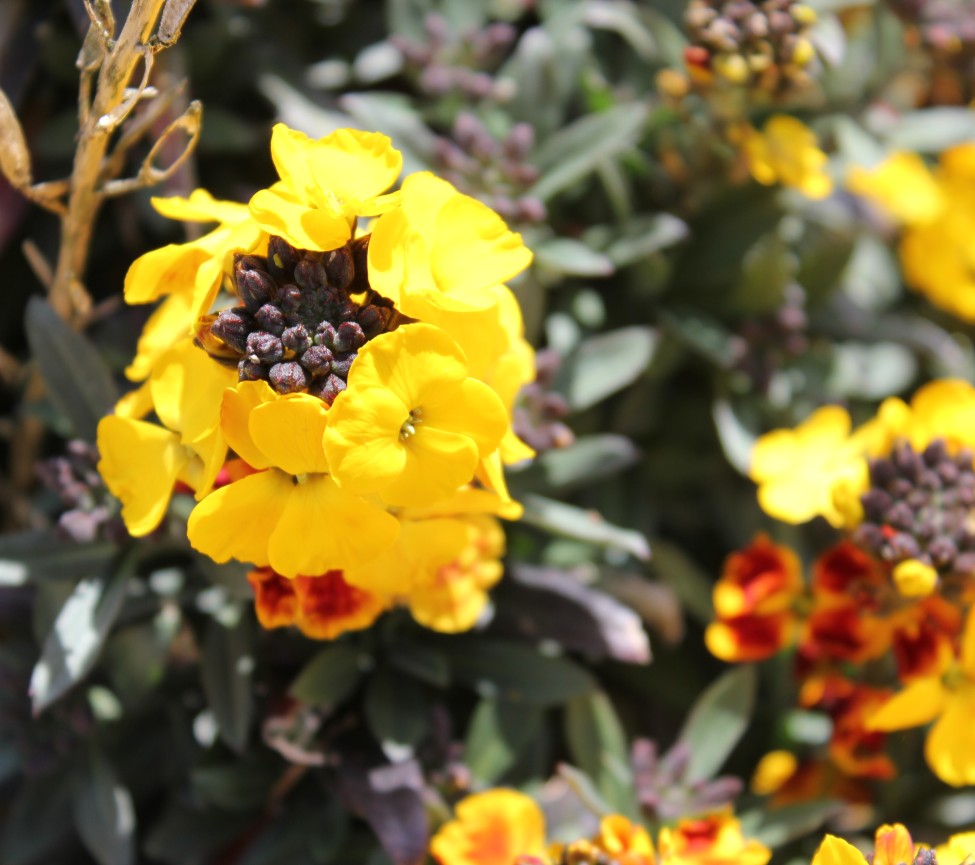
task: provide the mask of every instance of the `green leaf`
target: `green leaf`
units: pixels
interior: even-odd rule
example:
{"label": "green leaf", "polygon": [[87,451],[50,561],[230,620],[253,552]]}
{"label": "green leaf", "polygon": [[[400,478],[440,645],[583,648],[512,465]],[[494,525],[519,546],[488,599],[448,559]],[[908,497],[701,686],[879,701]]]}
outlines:
{"label": "green leaf", "polygon": [[390,760],[400,759],[421,742],[428,729],[428,709],[424,693],[412,678],[402,676],[387,670],[380,670],[366,685],[364,700],[364,714],[368,726]]}
{"label": "green leaf", "polygon": [[113,770],[102,753],[93,746],[89,747],[81,778],[74,791],[73,804],[74,824],[86,848],[101,865],[127,865],[135,861],[135,814],[132,799],[128,790],[120,784]]}
{"label": "green leaf", "polygon": [[975,115],[968,107],[939,106],[901,114],[886,132],[887,141],[892,149],[915,151],[936,154],[951,146],[968,142],[975,138]]}
{"label": "green leaf", "polygon": [[594,336],[586,340],[563,362],[554,390],[564,394],[574,410],[579,411],[589,408],[635,381],[649,367],[657,342],[657,333],[652,327],[633,325]]}
{"label": "green leaf", "polygon": [[587,510],[532,494],[523,494],[522,501],[525,510],[522,519],[526,523],[554,534],[587,542],[598,546],[619,549],[629,553],[640,560],[650,559],[650,547],[644,535],[637,531],[618,527],[606,521],[595,511]]}
{"label": "green leaf", "polygon": [[47,302],[38,297],[33,297],[28,301],[25,323],[26,333],[32,356],[43,378],[51,400],[59,411],[68,419],[75,436],[94,443],[99,420],[111,411],[118,398],[117,390],[107,367],[90,341],[65,323]]}
{"label": "green leaf", "polygon": [[357,686],[361,678],[365,659],[360,654],[358,650],[349,645],[341,644],[325,648],[316,655],[300,673],[289,689],[290,695],[302,701],[329,711],[346,699]]}
{"label": "green leaf", "polygon": [[152,828],[145,842],[145,854],[154,861],[158,860],[166,865],[201,865],[213,861],[212,854],[245,832],[253,828],[253,817],[250,813],[232,812],[208,808],[192,808],[184,802],[174,802]]}
{"label": "green leaf", "polygon": [[71,804],[72,785],[61,771],[35,777],[28,776],[4,812],[0,842],[0,860],[6,865],[35,865],[56,860],[52,854],[63,841],[72,827]]}
{"label": "green leaf", "polygon": [[209,622],[204,640],[201,668],[202,685],[221,737],[226,744],[237,752],[244,751],[253,715],[253,690],[251,680],[251,671],[254,663],[251,627],[249,618],[242,614],[236,623],[228,628],[215,619]]}
{"label": "green leaf", "polygon": [[677,739],[690,747],[690,757],[686,776],[689,783],[714,778],[746,730],[753,710],[757,681],[756,669],[750,665],[743,665],[732,669],[711,684],[696,701]]}
{"label": "green leaf", "polygon": [[550,450],[538,456],[532,468],[540,470],[548,486],[554,490],[563,491],[581,485],[592,484],[603,478],[616,473],[636,463],[639,458],[639,452],[631,440],[624,436],[611,434],[598,434],[578,438],[566,448]]}
{"label": "green leaf", "polygon": [[635,146],[641,137],[648,115],[647,107],[641,103],[632,103],[582,117],[551,136],[538,150],[534,163],[543,171],[530,193],[545,201],[578,182],[597,169],[602,162],[616,157]]}
{"label": "green leaf", "polygon": [[574,762],[593,780],[603,799],[613,811],[634,818],[639,814],[639,808],[635,795],[626,734],[611,702],[603,691],[595,692],[574,698],[567,704],[565,719],[567,743]]}
{"label": "green leaf", "polygon": [[282,764],[276,755],[264,750],[252,753],[228,763],[199,766],[193,769],[190,774],[193,788],[207,804],[233,811],[245,811],[260,808],[267,800],[269,791],[281,773]]}
{"label": "green leaf", "polygon": [[743,259],[741,273],[733,289],[733,299],[737,310],[746,313],[766,313],[781,307],[786,287],[794,280],[798,267],[798,260],[776,231],[771,231],[762,236],[748,251]]}
{"label": "green leaf", "polygon": [[32,671],[29,689],[34,714],[42,712],[88,673],[97,659],[106,638],[120,610],[126,595],[131,568],[123,563],[114,575],[85,578],[77,584],[58,614],[51,630],[45,639],[40,658]]}
{"label": "green leaf", "polygon": [[726,326],[716,319],[694,311],[670,308],[662,313],[662,319],[667,332],[672,333],[691,349],[706,358],[713,364],[723,368],[731,365],[736,357],[734,338]]}
{"label": "green leaf", "polygon": [[519,757],[536,736],[544,718],[544,710],[534,706],[500,700],[485,699],[480,701],[472,716],[468,727],[464,751],[464,760],[474,779],[483,784],[494,784],[515,764]]}
{"label": "green leaf", "polygon": [[794,840],[804,837],[820,829],[826,821],[843,810],[844,803],[833,800],[818,800],[794,804],[772,809],[756,809],[742,814],[740,818],[743,832],[747,837],[752,838],[774,849]]}
{"label": "green leaf", "polygon": [[611,275],[615,269],[613,263],[609,257],[592,249],[586,243],[568,238],[561,237],[548,240],[534,247],[535,263],[555,273],[570,276],[588,276],[599,277]]}
{"label": "green leaf", "polygon": [[488,640],[468,640],[451,660],[453,670],[457,679],[472,686],[483,696],[539,705],[556,705],[592,689],[594,683],[589,673],[569,658],[542,656],[535,648],[516,643]]}
{"label": "green leaf", "polygon": [[8,535],[0,537],[0,586],[24,585],[36,580],[77,580],[94,572],[103,570],[117,553],[117,545],[107,542],[84,544],[66,541],[53,530],[41,530]]}
{"label": "green leaf", "polygon": [[605,251],[616,267],[625,267],[636,263],[685,239],[689,235],[686,223],[672,214],[660,213],[649,216],[639,216],[627,222],[621,231],[615,231],[615,239]]}
{"label": "green leaf", "polygon": [[432,648],[414,643],[402,641],[397,643],[396,651],[390,655],[389,662],[394,666],[423,682],[442,689],[447,687],[450,683],[450,668],[446,654]]}

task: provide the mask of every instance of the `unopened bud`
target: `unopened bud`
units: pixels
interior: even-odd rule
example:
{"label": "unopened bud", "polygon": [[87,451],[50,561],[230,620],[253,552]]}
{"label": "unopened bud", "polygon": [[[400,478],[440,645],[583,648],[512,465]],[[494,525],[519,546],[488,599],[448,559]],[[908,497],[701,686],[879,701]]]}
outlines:
{"label": "unopened bud", "polygon": [[324,261],[324,271],[326,275],[328,284],[334,288],[342,290],[347,288],[351,283],[356,273],[356,263],[353,258],[353,253],[347,245],[327,252]]}
{"label": "unopened bud", "polygon": [[791,62],[800,67],[806,66],[815,56],[815,50],[811,42],[803,36],[797,39],[792,53]]}
{"label": "unopened bud", "polygon": [[326,278],[326,273],[324,265],[321,261],[305,258],[300,261],[295,265],[294,272],[294,278],[297,285],[306,290],[312,291],[321,287],[325,284]]}
{"label": "unopened bud", "polygon": [[281,342],[285,348],[297,354],[301,354],[312,345],[312,340],[308,333],[304,325],[300,323],[284,330],[281,337]]}
{"label": "unopened bud", "polygon": [[270,368],[268,376],[269,382],[276,392],[283,395],[302,391],[306,389],[308,382],[307,375],[301,365],[295,362],[285,362],[276,364]]}
{"label": "unopened bud", "polygon": [[328,405],[330,406],[339,393],[346,389],[347,385],[345,381],[334,374],[330,374],[324,379],[315,380],[312,385],[309,392],[313,395],[323,400]]}
{"label": "unopened bud", "polygon": [[313,340],[315,345],[323,345],[329,348],[333,348],[336,332],[334,326],[329,322],[323,322],[317,327]]}
{"label": "unopened bud", "polygon": [[749,66],[741,55],[728,53],[716,56],[713,61],[713,68],[721,77],[734,84],[743,84],[749,79]]}
{"label": "unopened bud", "polygon": [[369,305],[361,308],[358,313],[356,319],[366,339],[370,339],[384,331],[389,317],[389,310],[373,305]]}
{"label": "unopened bud", "polygon": [[217,318],[210,327],[211,332],[231,348],[241,354],[245,353],[247,337],[253,327],[253,320],[245,307],[234,307],[220,312]]}
{"label": "unopened bud", "polygon": [[239,381],[248,381],[267,380],[268,376],[267,368],[263,364],[256,360],[249,358],[243,358],[238,365],[238,377]]}
{"label": "unopened bud", "polygon": [[248,358],[258,360],[265,364],[275,364],[283,358],[283,348],[281,340],[272,334],[262,331],[257,331],[248,335],[246,342],[246,351]]}
{"label": "unopened bud", "polygon": [[246,307],[252,312],[256,312],[261,306],[273,300],[276,292],[276,286],[274,281],[268,273],[264,270],[265,262],[256,256],[249,256],[237,255],[234,264],[234,281],[238,294]]}
{"label": "unopened bud", "polygon": [[267,258],[268,271],[279,282],[289,282],[293,279],[295,266],[298,260],[298,255],[295,249],[282,238],[273,235],[269,240]]}
{"label": "unopened bud", "polygon": [[320,378],[329,374],[331,370],[333,355],[329,348],[319,345],[313,345],[301,355],[301,365],[315,378]]}
{"label": "unopened bud", "polygon": [[893,578],[899,592],[906,597],[926,597],[934,591],[938,582],[938,573],[934,568],[916,559],[909,559],[898,564],[893,570]]}
{"label": "unopened bud", "polygon": [[285,318],[280,308],[272,304],[266,304],[257,311],[255,318],[258,325],[264,330],[280,337],[285,327]]}
{"label": "unopened bud", "polygon": [[334,349],[339,352],[348,352],[359,348],[366,343],[366,338],[362,328],[356,321],[343,321],[337,328],[333,343]]}
{"label": "unopened bud", "polygon": [[347,379],[351,366],[357,356],[356,352],[333,352],[332,369],[333,373],[345,379]]}

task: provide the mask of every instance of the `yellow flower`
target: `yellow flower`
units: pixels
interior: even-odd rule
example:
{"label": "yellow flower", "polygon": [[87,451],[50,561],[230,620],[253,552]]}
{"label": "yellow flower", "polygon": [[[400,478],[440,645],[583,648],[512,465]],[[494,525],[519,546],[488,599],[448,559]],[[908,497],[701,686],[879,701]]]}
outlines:
{"label": "yellow flower", "polygon": [[971,865],[975,860],[975,832],[965,832],[951,836],[945,844],[939,846],[935,849],[938,865]]}
{"label": "yellow flower", "polygon": [[917,559],[906,559],[895,566],[892,576],[900,594],[906,597],[915,598],[926,597],[934,591],[938,584],[938,573],[935,568]]}
{"label": "yellow flower", "polygon": [[171,219],[220,223],[217,228],[197,240],[181,244],[170,244],[140,256],[130,267],[125,279],[124,294],[126,302],[132,304],[150,303],[162,297],[169,296],[147,323],[140,340],[136,357],[125,373],[131,380],[141,380],[149,375],[156,360],[168,348],[186,336],[197,319],[209,311],[224,278],[231,273],[234,252],[255,252],[266,243],[266,236],[252,219],[246,205],[216,200],[205,190],[197,189],[187,198],[153,198],[152,202],[157,211]]}
{"label": "yellow flower", "polygon": [[832,182],[825,170],[827,156],[818,146],[815,134],[799,120],[787,115],[775,115],[767,120],[761,133],[751,128],[745,133],[744,150],[753,178],[763,185],[781,184],[798,190],[810,198],[819,199],[827,197],[832,191]]}
{"label": "yellow flower", "polygon": [[968,617],[962,641],[960,658],[944,674],[918,678],[888,700],[867,722],[869,729],[883,731],[900,730],[935,722],[926,739],[925,758],[936,775],[948,784],[959,786],[975,784],[975,667],[975,610]]}
{"label": "yellow flower", "polygon": [[620,815],[610,815],[602,818],[598,835],[594,840],[595,846],[620,865],[654,865],[655,857],[653,843],[645,829]]}
{"label": "yellow flower", "polygon": [[431,841],[430,850],[438,865],[512,865],[519,856],[543,856],[545,852],[545,827],[543,813],[531,798],[515,790],[494,789],[466,797],[455,807],[456,817],[442,826]]}
{"label": "yellow flower", "polygon": [[372,288],[391,299],[404,314],[423,320],[431,319],[431,307],[451,311],[467,311],[490,308],[498,301],[493,287],[509,279],[530,265],[532,254],[524,245],[520,235],[509,230],[500,216],[481,202],[460,193],[447,182],[424,172],[407,176],[402,188],[402,206],[381,216],[374,225],[369,250],[369,274]]}
{"label": "yellow flower", "polygon": [[885,824],[878,828],[875,835],[875,851],[870,861],[855,847],[847,841],[832,835],[826,835],[813,857],[811,865],[868,865],[868,861],[876,865],[909,865],[914,861],[915,846],[906,828],[900,824]]}
{"label": "yellow flower", "polygon": [[347,389],[339,394],[331,408],[323,442],[333,476],[343,489],[360,494],[378,493],[389,505],[429,505],[447,497],[472,479],[480,460],[495,451],[508,425],[503,403],[489,387],[467,375],[467,362],[457,345],[440,329],[427,324],[411,324],[379,336],[364,345],[350,370]]}
{"label": "yellow flower", "polygon": [[780,789],[788,780],[794,776],[798,767],[798,761],[794,754],[785,750],[774,750],[764,755],[760,760],[753,774],[750,785],[751,791],[757,795],[771,795]]}
{"label": "yellow flower", "polygon": [[850,170],[847,180],[847,187],[853,192],[874,202],[898,222],[913,225],[928,223],[939,217],[945,207],[945,197],[934,176],[919,155],[907,152],[896,152],[871,170],[856,166]]}
{"label": "yellow flower", "polygon": [[282,124],[277,124],[272,131],[271,155],[281,180],[269,189],[259,191],[250,200],[250,211],[254,219],[266,232],[283,238],[296,248],[321,251],[336,249],[354,238],[357,217],[378,215],[396,204],[397,196],[383,194],[398,178],[402,165],[402,157],[385,135],[342,128],[316,141]]}
{"label": "yellow flower", "polygon": [[265,382],[245,382],[225,392],[222,413],[224,434],[232,449],[258,471],[210,494],[191,513],[187,529],[192,546],[220,563],[232,558],[262,566],[268,565],[286,577],[321,574],[333,569],[344,569],[378,555],[393,545],[399,528],[396,519],[377,506],[342,489],[332,479],[322,445],[327,413],[323,401],[302,393],[278,397]]}
{"label": "yellow flower", "polygon": [[771,857],[771,851],[757,840],[744,838],[739,821],[728,810],[707,815],[701,818],[680,820],[675,827],[661,829],[658,844],[662,863],[666,865],[765,865]]}
{"label": "yellow flower", "polygon": [[926,384],[915,393],[910,404],[910,422],[906,430],[906,434],[915,448],[921,450],[936,438],[944,439],[950,451],[955,451],[960,448],[975,446],[975,387],[965,381],[957,379],[941,379]]}
{"label": "yellow flower", "polygon": [[851,422],[847,410],[837,406],[826,406],[815,411],[808,419],[793,430],[785,429],[775,430],[759,438],[752,452],[749,475],[759,486],[758,496],[761,507],[767,514],[788,523],[799,524],[821,514],[835,526],[844,525],[845,517],[834,500],[834,488],[838,482],[845,482],[858,489],[865,488],[867,480],[867,465],[851,436]]}
{"label": "yellow flower", "polygon": [[187,483],[200,499],[210,491],[225,459],[227,448],[219,423],[219,405],[222,392],[236,381],[236,373],[215,362],[185,339],[163,354],[155,366],[147,388],[139,388],[136,401],[123,401],[123,409],[138,414],[153,406],[163,426],[116,414],[103,419],[98,426],[98,446],[102,457],[98,468],[110,490],[123,503],[122,516],[130,535],[142,536],[155,529],[164,516],[176,481]]}

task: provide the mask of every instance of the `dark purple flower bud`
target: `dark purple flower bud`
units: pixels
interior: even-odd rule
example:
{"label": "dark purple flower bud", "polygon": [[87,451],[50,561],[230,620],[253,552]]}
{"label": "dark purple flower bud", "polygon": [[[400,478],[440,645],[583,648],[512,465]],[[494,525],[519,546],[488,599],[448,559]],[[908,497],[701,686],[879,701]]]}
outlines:
{"label": "dark purple flower bud", "polygon": [[279,283],[292,281],[294,274],[294,269],[299,257],[295,249],[280,237],[274,236],[269,239],[267,259],[268,270]]}
{"label": "dark purple flower bud", "polygon": [[371,304],[363,307],[358,311],[356,319],[364,335],[367,340],[372,338],[384,331],[389,318],[390,314],[388,309]]}
{"label": "dark purple flower bud", "polygon": [[922,467],[922,462],[920,458],[907,443],[902,443],[895,446],[892,455],[892,460],[896,469],[901,476],[915,482],[918,480]]}
{"label": "dark purple flower bud", "polygon": [[329,348],[322,345],[313,345],[302,354],[300,362],[305,369],[315,378],[320,378],[330,373],[333,357],[332,353]]}
{"label": "dark purple flower bud", "polygon": [[309,291],[313,291],[324,286],[326,279],[326,271],[322,261],[306,258],[297,263],[294,270],[294,280],[302,288]]}
{"label": "dark purple flower bud", "polygon": [[298,315],[303,305],[303,295],[301,289],[295,285],[285,285],[280,289],[278,303],[286,319],[290,316],[294,316]]}
{"label": "dark purple flower bud", "polygon": [[271,304],[266,304],[259,309],[255,315],[256,322],[262,329],[277,336],[281,335],[285,327],[285,318],[283,313],[278,306]]}
{"label": "dark purple flower bud", "polygon": [[949,537],[942,536],[934,538],[927,546],[927,551],[936,567],[944,567],[950,564],[955,558],[958,553],[957,544]]}
{"label": "dark purple flower bud", "polygon": [[975,552],[964,552],[956,557],[954,564],[954,571],[960,575],[969,576],[975,574]]}
{"label": "dark purple flower bud", "polygon": [[892,503],[890,496],[882,490],[874,488],[861,496],[861,503],[868,519],[875,521],[883,520],[883,516]]}
{"label": "dark purple flower bud", "polygon": [[962,472],[955,463],[947,460],[945,460],[938,464],[936,471],[943,482],[947,485],[951,485],[956,483]]}
{"label": "dark purple flower bud", "polygon": [[351,366],[357,356],[356,352],[333,352],[332,369],[333,373],[345,379],[347,379]]}
{"label": "dark purple flower bud", "polygon": [[339,352],[348,352],[359,348],[366,343],[366,338],[362,328],[356,321],[343,321],[337,328],[333,344],[334,349]]}
{"label": "dark purple flower bud", "polygon": [[245,352],[247,337],[254,325],[254,320],[245,307],[222,310],[210,328],[210,332],[235,351],[241,353]]}
{"label": "dark purple flower bud", "polygon": [[283,346],[287,349],[297,354],[301,354],[312,345],[312,340],[308,333],[304,325],[300,323],[284,330],[281,339]]}
{"label": "dark purple flower bud", "polygon": [[239,381],[248,381],[267,380],[268,376],[268,371],[266,367],[258,361],[247,358],[243,358],[238,365],[238,377]]}
{"label": "dark purple flower bud", "polygon": [[337,305],[332,316],[333,320],[340,322],[354,321],[358,313],[359,306],[351,301],[344,301]]}
{"label": "dark purple flower bud", "polygon": [[853,543],[864,549],[872,551],[876,551],[883,547],[886,541],[883,531],[880,526],[870,522],[863,522],[853,530],[852,537]]}
{"label": "dark purple flower bud", "polygon": [[276,364],[270,368],[268,377],[271,385],[278,394],[286,394],[304,391],[308,383],[308,377],[300,364],[295,362],[284,362]]}
{"label": "dark purple flower bud", "polygon": [[264,260],[256,256],[237,255],[234,265],[234,282],[239,296],[249,311],[255,312],[262,306],[275,298],[277,287],[271,276],[263,269],[265,265]]}
{"label": "dark purple flower bud", "polygon": [[896,560],[901,560],[909,558],[916,558],[920,553],[920,547],[918,543],[912,535],[903,532],[896,534],[890,538],[889,543],[890,548],[893,553]]}
{"label": "dark purple flower bud", "polygon": [[329,285],[340,290],[344,290],[352,283],[356,270],[353,254],[348,246],[344,246],[326,253],[324,260],[324,271]]}
{"label": "dark purple flower bud", "polygon": [[252,332],[247,338],[246,347],[248,358],[258,360],[265,364],[275,364],[283,358],[283,347],[280,339],[272,334],[262,331]]}
{"label": "dark purple flower bud", "polygon": [[904,530],[908,530],[913,526],[914,520],[914,514],[911,508],[906,504],[902,502],[898,502],[889,509],[886,515],[886,522],[895,528]]}
{"label": "dark purple flower bud", "polygon": [[880,458],[871,460],[869,464],[870,478],[873,485],[879,487],[885,487],[896,477],[896,472],[893,466],[889,460]]}
{"label": "dark purple flower bud", "polygon": [[973,462],[975,462],[975,454],[970,448],[961,448],[955,456],[955,462],[961,469],[970,471],[973,467]]}
{"label": "dark purple flower bud", "polygon": [[944,440],[938,439],[929,444],[923,452],[922,457],[925,463],[931,468],[935,468],[944,460],[948,457],[947,449]]}
{"label": "dark purple flower bud", "polygon": [[323,345],[330,348],[334,347],[334,342],[336,334],[334,326],[329,322],[322,322],[317,326],[313,341],[315,345]]}
{"label": "dark purple flower bud", "polygon": [[323,400],[326,404],[330,406],[339,393],[346,389],[347,385],[345,381],[334,374],[330,374],[325,379],[317,379],[313,382],[309,392],[313,395]]}

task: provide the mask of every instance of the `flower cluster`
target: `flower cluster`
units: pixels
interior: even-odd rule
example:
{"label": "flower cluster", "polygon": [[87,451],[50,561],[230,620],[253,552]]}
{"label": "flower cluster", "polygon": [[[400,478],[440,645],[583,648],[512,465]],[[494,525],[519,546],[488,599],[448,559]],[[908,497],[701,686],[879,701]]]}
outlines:
{"label": "flower cluster", "polygon": [[752,88],[771,96],[804,86],[810,81],[807,68],[817,55],[807,33],[816,20],[815,11],[806,5],[788,0],[693,0],[687,6],[683,20],[691,43],[685,50],[685,60],[691,79],[703,87],[718,84]]}
{"label": "flower cluster", "polygon": [[826,172],[827,156],[819,147],[815,133],[799,120],[788,115],[777,114],[767,119],[761,132],[748,125],[731,137],[739,139],[752,177],[762,185],[781,185],[796,189],[809,198],[820,199],[827,197],[832,191],[832,180]]}
{"label": "flower cluster", "polygon": [[[521,509],[507,493],[502,467],[533,455],[510,428],[515,395],[534,376],[534,355],[522,335],[520,309],[504,282],[528,266],[532,255],[495,212],[429,173],[413,174],[391,193],[403,160],[384,135],[342,129],[317,141],[279,124],[274,130],[270,149],[280,180],[255,194],[247,205],[215,200],[200,189],[186,199],[155,199],[155,208],[168,217],[219,223],[201,239],[152,251],[134,262],[125,281],[126,300],[137,304],[164,298],[145,326],[129,376],[144,383],[99,425],[100,473],[122,504],[122,516],[131,535],[148,535],[164,520],[173,491],[192,490],[197,500],[186,527],[191,545],[219,563],[232,559],[251,563],[259,618],[266,628],[294,624],[310,637],[325,638],[368,625],[390,604],[405,603],[419,622],[441,631],[470,629],[487,603],[486,591],[500,576],[504,539],[495,517],[517,517]],[[359,222],[374,217],[366,233]]]}
{"label": "flower cluster", "polygon": [[875,204],[902,228],[899,249],[901,262],[907,284],[922,294],[933,304],[968,322],[975,321],[975,261],[970,240],[975,222],[975,144],[967,143],[948,148],[942,153],[937,167],[932,171],[918,154],[907,152],[896,152],[872,169],[854,168],[848,178],[848,188]]}
{"label": "flower cluster", "polygon": [[811,865],[865,865],[869,862],[875,865],[934,865],[961,865],[975,857],[975,833],[962,833],[951,836],[946,843],[935,848],[915,844],[908,831],[902,824],[884,824],[877,829],[875,835],[875,851],[869,858],[848,842],[835,836],[826,835],[813,858]]}
{"label": "flower cluster", "polygon": [[603,816],[596,836],[567,843],[546,844],[544,815],[532,798],[514,790],[494,789],[466,797],[456,807],[456,817],[442,826],[431,842],[431,852],[438,865],[597,865],[740,865],[766,865],[772,852],[759,842],[744,837],[738,820],[727,810],[680,821],[659,831],[656,848],[645,828],[620,815]]}
{"label": "flower cluster", "polygon": [[[890,778],[895,768],[884,753],[885,733],[935,722],[927,738],[926,759],[935,773],[950,785],[975,784],[971,719],[975,710],[975,535],[970,522],[975,503],[974,430],[975,388],[961,381],[941,380],[921,388],[908,405],[897,399],[886,400],[875,418],[852,431],[849,413],[835,406],[821,408],[795,430],[777,430],[760,438],[754,450],[751,471],[759,485],[759,501],[767,514],[789,523],[800,523],[819,515],[844,531],[844,537],[817,557],[806,582],[796,553],[762,536],[729,558],[713,594],[716,619],[705,634],[709,648],[717,657],[736,662],[760,660],[794,646],[801,705],[826,712],[834,727],[828,753],[833,764],[849,777]],[[879,660],[886,658],[896,678],[884,677]]]}

